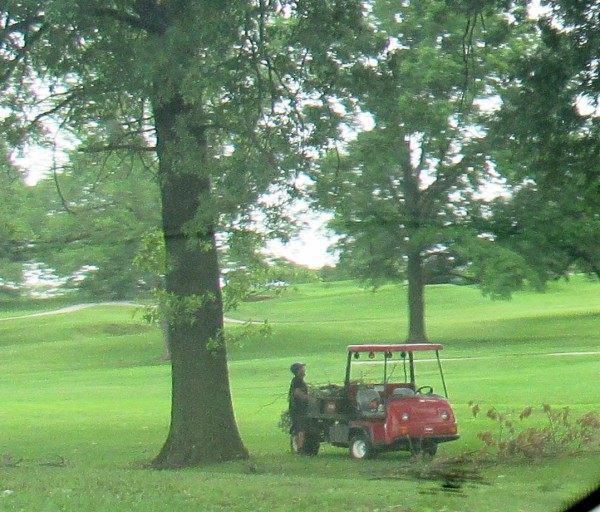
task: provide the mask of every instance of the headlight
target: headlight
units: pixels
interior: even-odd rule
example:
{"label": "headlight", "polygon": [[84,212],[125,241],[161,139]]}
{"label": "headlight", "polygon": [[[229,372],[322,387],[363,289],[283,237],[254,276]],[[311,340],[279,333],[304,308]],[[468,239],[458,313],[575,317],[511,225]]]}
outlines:
{"label": "headlight", "polygon": [[442,411],[440,415],[443,420],[448,420],[449,418],[449,413],[446,411]]}
{"label": "headlight", "polygon": [[409,413],[406,412],[402,414],[401,418],[403,421],[407,421],[411,418],[410,417]]}

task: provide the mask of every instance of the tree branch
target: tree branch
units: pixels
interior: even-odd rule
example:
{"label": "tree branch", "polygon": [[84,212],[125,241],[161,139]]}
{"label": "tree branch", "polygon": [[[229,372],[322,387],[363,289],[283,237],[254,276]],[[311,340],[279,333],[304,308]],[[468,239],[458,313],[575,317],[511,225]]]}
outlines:
{"label": "tree branch", "polygon": [[80,152],[89,154],[106,152],[107,151],[117,151],[121,150],[137,152],[156,152],[157,148],[154,146],[142,146],[134,144],[106,144],[108,145],[96,146],[90,146],[78,149]]}
{"label": "tree branch", "polygon": [[98,7],[90,9],[96,16],[109,18],[124,23],[133,28],[137,28],[155,34],[164,34],[168,24],[167,18],[165,10],[154,1],[150,0],[136,0],[133,4],[133,8],[137,15],[135,15],[107,7]]}
{"label": "tree branch", "polygon": [[66,199],[63,194],[60,184],[58,180],[58,175],[55,162],[54,161],[52,170],[53,174],[53,179],[57,193],[61,201],[63,207],[66,212],[72,215],[76,213],[72,210],[71,210]]}
{"label": "tree branch", "polygon": [[[6,83],[20,62],[24,59],[32,45],[39,40],[48,27],[48,25],[43,23],[43,17],[35,17],[32,19],[16,23],[0,31],[0,43],[5,40],[13,33],[19,33],[23,35],[24,40],[24,44],[20,47],[14,50],[15,55],[14,58],[8,61],[6,70],[0,76],[0,84]],[[39,29],[31,34],[26,31],[38,23],[42,23]]]}

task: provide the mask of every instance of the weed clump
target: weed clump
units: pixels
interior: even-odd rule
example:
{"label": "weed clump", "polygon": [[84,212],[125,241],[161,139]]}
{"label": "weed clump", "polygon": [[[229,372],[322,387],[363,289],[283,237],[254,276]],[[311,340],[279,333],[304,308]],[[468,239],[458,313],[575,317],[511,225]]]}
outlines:
{"label": "weed clump", "polygon": [[[485,416],[497,425],[494,430],[481,431],[476,435],[485,445],[479,456],[483,458],[492,457],[503,459],[522,457],[529,459],[571,454],[600,448],[600,415],[595,412],[589,412],[573,420],[570,408],[554,409],[547,403],[537,409],[531,406],[522,410],[516,421],[511,414],[500,412],[494,407],[489,408]],[[469,402],[473,417],[479,417],[482,411],[478,403]],[[530,426],[525,426],[525,420],[533,420],[537,424]]]}

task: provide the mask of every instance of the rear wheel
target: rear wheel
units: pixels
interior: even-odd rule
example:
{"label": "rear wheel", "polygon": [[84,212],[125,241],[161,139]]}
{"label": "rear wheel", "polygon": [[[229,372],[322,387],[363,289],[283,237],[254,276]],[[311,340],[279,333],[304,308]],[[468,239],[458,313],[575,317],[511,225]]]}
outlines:
{"label": "rear wheel", "polygon": [[374,456],[375,452],[372,445],[371,441],[365,433],[357,433],[352,436],[349,447],[350,456],[357,460],[361,460],[369,458]]}
{"label": "rear wheel", "polygon": [[293,455],[300,455],[315,456],[318,454],[320,447],[320,440],[319,435],[315,434],[311,434],[307,433],[305,436],[305,441],[302,450],[299,450],[297,442],[296,436],[292,435],[290,437],[290,450]]}
{"label": "rear wheel", "polygon": [[318,454],[320,447],[320,438],[318,434],[306,434],[304,449],[304,455],[311,456],[315,456]]}

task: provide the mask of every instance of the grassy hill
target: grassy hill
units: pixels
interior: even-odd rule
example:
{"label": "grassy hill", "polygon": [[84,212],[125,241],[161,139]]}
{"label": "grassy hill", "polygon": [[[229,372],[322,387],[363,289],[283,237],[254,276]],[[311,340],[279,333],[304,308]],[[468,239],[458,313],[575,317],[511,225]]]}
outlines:
{"label": "grassy hill", "polygon": [[[445,510],[559,510],[562,505],[600,482],[599,453],[529,462],[509,461],[481,469],[484,485],[466,483],[458,495],[441,491],[439,482],[410,477],[411,468],[420,467],[405,454],[391,454],[359,464],[349,459],[345,450],[325,446],[315,459],[293,459],[287,452],[288,439],[277,427],[279,415],[285,406],[290,364],[296,360],[307,362],[310,383],[342,382],[347,343],[403,340],[406,335],[406,288],[387,286],[374,293],[346,283],[302,285],[270,300],[249,302],[227,315],[241,320],[268,321],[273,331],[269,338],[255,336],[230,349],[230,370],[235,407],[242,435],[253,460],[179,472],[156,473],[144,470],[142,465],[158,453],[169,425],[170,368],[162,359],[161,332],[143,323],[136,307],[100,306],[64,314],[6,319],[40,309],[39,303],[0,314],[0,511],[9,510],[289,510],[394,510],[398,511]],[[482,448],[477,433],[498,427],[486,418],[472,418],[470,401],[503,411],[517,421],[522,408],[550,404],[555,411],[570,406],[574,416],[600,408],[600,286],[577,276],[569,282],[553,282],[545,294],[519,292],[511,302],[491,302],[471,287],[433,286],[427,288],[427,326],[431,341],[442,342],[449,393],[459,420],[461,439],[440,448],[439,460]],[[546,425],[543,412],[530,418],[534,425]],[[232,322],[227,328],[234,333],[242,328]]]}
{"label": "grassy hill", "polygon": [[[426,292],[426,323],[429,340],[445,344],[447,357],[511,356],[526,353],[550,353],[600,350],[600,286],[577,275],[571,282],[553,282],[546,293],[523,292],[516,294],[512,301],[492,301],[482,296],[476,288],[447,285],[429,286]],[[351,343],[386,342],[402,342],[407,336],[407,315],[406,288],[402,286],[387,286],[375,292],[362,289],[352,282],[299,286],[272,300],[245,303],[237,310],[227,314],[239,320],[268,321],[273,330],[273,336],[266,340],[256,340],[245,344],[242,350],[234,349],[230,351],[232,360],[262,358],[267,354],[271,357],[310,359],[313,354],[317,356],[329,352],[328,358],[340,358],[346,345]]]}

